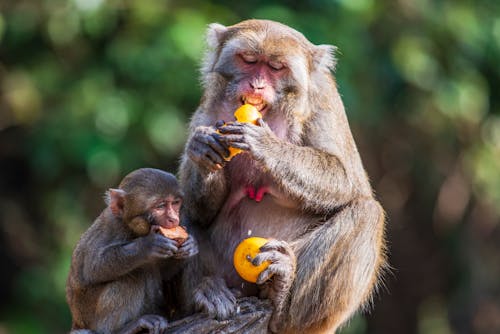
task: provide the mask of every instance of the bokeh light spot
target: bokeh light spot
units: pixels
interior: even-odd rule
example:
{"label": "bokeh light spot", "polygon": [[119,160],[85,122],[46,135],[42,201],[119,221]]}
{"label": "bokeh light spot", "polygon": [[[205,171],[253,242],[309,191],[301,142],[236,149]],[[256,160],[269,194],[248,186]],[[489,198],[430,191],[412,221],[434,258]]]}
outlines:
{"label": "bokeh light spot", "polygon": [[119,159],[115,152],[108,150],[104,149],[100,149],[95,152],[89,156],[87,163],[87,172],[89,177],[94,184],[99,187],[108,187],[116,184],[120,176],[121,170],[121,164]]}
{"label": "bokeh light spot", "polygon": [[129,124],[129,116],[127,110],[127,106],[121,98],[117,96],[112,96],[105,98],[98,106],[95,121],[97,130],[105,136],[111,139],[121,139],[126,132]]}
{"label": "bokeh light spot", "polygon": [[72,10],[66,7],[55,10],[52,14],[49,19],[47,28],[49,36],[53,43],[57,45],[62,45],[70,43],[78,34],[80,30],[80,19],[76,11]]}
{"label": "bokeh light spot", "polygon": [[179,150],[183,147],[186,139],[186,126],[182,120],[179,117],[176,112],[169,111],[153,113],[146,121],[147,131],[152,144],[155,149],[165,154],[171,152]]}
{"label": "bokeh light spot", "polygon": [[[5,98],[17,122],[21,124],[29,124],[34,122],[40,116],[41,102],[41,96],[31,77],[27,73],[18,71],[8,74],[3,81],[2,86]],[[4,123],[3,116],[0,115],[0,124]]]}

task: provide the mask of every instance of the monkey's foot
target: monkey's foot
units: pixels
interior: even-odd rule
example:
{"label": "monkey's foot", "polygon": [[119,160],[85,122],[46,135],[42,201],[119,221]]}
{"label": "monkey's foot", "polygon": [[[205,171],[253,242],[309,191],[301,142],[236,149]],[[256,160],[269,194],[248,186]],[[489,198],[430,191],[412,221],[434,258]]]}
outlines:
{"label": "monkey's foot", "polygon": [[245,193],[249,198],[254,200],[257,202],[261,202],[265,194],[268,193],[268,188],[267,186],[263,186],[258,188],[257,189],[250,185],[245,188]]}
{"label": "monkey's foot", "polygon": [[270,301],[266,299],[259,299],[255,297],[244,297],[238,300],[237,305],[237,312],[226,320],[217,320],[205,313],[197,313],[182,319],[170,323],[168,328],[165,333],[170,334],[207,334],[214,333],[237,334],[251,333],[254,334],[268,334],[268,330],[269,320],[273,311]]}

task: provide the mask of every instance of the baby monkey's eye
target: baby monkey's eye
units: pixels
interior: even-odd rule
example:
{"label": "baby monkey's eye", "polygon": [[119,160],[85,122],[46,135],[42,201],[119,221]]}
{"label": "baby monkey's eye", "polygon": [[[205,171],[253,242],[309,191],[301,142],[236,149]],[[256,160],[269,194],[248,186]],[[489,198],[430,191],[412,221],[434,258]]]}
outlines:
{"label": "baby monkey's eye", "polygon": [[165,202],[162,202],[158,204],[154,207],[157,209],[161,209],[165,208],[166,204]]}

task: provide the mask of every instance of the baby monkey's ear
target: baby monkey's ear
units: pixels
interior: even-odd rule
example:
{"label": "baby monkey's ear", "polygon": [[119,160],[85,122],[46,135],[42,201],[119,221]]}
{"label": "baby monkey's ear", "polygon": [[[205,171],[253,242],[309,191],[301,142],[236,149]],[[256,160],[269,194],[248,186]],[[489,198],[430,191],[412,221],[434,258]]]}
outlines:
{"label": "baby monkey's ear", "polygon": [[120,189],[116,189],[110,188],[106,193],[105,200],[111,211],[115,216],[120,218],[123,216],[124,206],[124,198],[126,193],[124,190]]}

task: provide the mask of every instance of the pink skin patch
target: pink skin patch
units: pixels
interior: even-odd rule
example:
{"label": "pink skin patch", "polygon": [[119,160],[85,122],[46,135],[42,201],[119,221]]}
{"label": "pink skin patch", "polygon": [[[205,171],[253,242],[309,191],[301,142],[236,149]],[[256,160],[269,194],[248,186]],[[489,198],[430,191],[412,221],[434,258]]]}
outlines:
{"label": "pink skin patch", "polygon": [[255,191],[254,187],[249,185],[245,189],[245,194],[251,199],[255,199]]}
{"label": "pink skin patch", "polygon": [[254,187],[250,185],[245,188],[245,193],[249,198],[254,200],[257,202],[261,202],[265,194],[268,193],[269,189],[267,186],[263,186],[258,188],[254,188]]}

